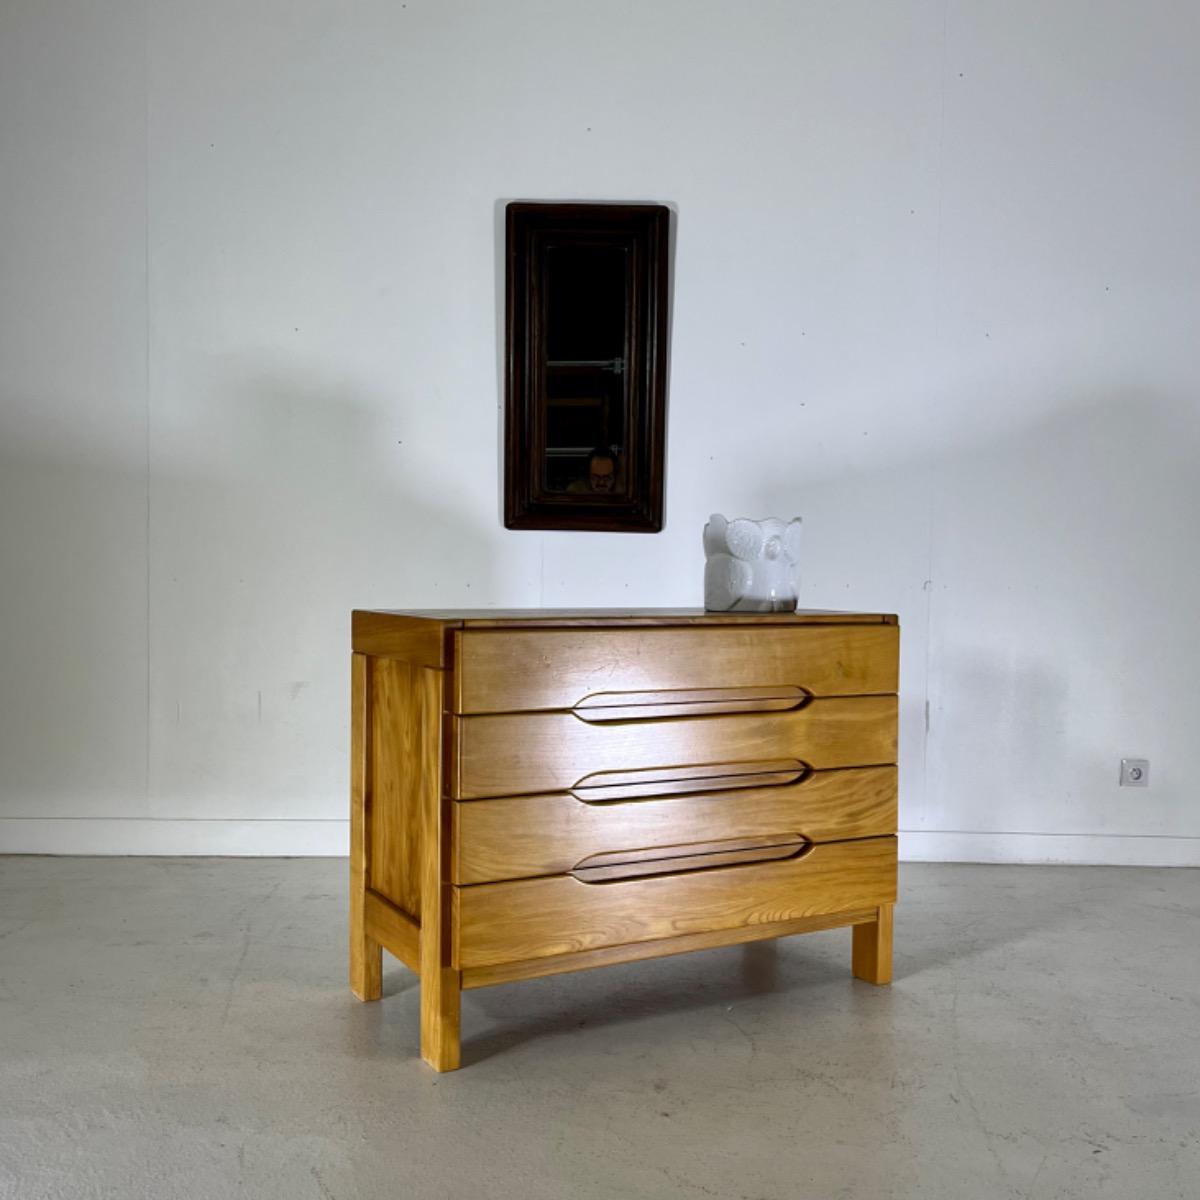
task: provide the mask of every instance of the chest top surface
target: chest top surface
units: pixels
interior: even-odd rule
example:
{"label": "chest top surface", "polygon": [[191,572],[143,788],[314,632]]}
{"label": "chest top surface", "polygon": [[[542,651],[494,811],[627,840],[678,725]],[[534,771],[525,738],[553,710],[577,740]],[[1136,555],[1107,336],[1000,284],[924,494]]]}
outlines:
{"label": "chest top surface", "polygon": [[895,614],[810,609],[791,612],[711,612],[697,608],[542,608],[497,609],[354,610],[355,627],[362,623],[400,625],[413,622],[426,622],[461,628],[517,628],[679,626],[763,626],[825,624],[897,624]]}

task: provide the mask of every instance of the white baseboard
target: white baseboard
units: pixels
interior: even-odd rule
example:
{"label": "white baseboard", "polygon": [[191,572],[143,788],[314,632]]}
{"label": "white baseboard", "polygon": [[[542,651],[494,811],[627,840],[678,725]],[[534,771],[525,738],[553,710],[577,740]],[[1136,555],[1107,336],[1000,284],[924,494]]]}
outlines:
{"label": "white baseboard", "polygon": [[348,820],[232,820],[120,818],[0,818],[0,853],[69,855],[308,857],[349,855]]}
{"label": "white baseboard", "polygon": [[1007,833],[947,831],[903,831],[900,835],[900,857],[902,861],[929,862],[1158,866],[1200,866],[1200,838],[1146,835]]}
{"label": "white baseboard", "polygon": [[[220,820],[121,818],[0,818],[0,854],[80,855],[302,857],[346,856],[348,852],[348,822],[343,820]],[[936,862],[1166,866],[1200,866],[1200,838],[1117,835],[907,831],[900,833],[900,856],[903,861]]]}

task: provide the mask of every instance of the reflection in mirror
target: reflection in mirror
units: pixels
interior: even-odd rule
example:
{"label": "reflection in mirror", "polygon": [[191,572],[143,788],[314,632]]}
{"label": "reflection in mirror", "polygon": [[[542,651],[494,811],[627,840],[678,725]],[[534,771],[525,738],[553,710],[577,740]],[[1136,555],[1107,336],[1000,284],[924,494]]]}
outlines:
{"label": "reflection in mirror", "polygon": [[546,356],[544,487],[550,492],[597,496],[625,495],[618,468],[623,456],[628,390],[626,384],[628,253],[622,244],[549,245],[545,256]]}
{"label": "reflection in mirror", "polygon": [[508,206],[507,326],[506,523],[509,527],[649,531],[661,529],[663,434],[665,399],[668,210],[660,206],[512,204]]}

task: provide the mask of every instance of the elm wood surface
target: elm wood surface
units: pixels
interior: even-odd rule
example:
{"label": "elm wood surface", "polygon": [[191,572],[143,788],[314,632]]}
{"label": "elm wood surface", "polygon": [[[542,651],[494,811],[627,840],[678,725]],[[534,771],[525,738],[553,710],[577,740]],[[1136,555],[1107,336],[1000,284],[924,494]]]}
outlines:
{"label": "elm wood surface", "polygon": [[479,967],[729,928],[740,928],[892,903],[896,896],[896,845],[893,837],[811,845],[799,858],[590,885],[568,875],[455,888],[453,917],[459,967]]}
{"label": "elm wood surface", "polygon": [[454,717],[456,749],[451,784],[455,798],[463,799],[568,790],[596,773],[693,764],[751,762],[792,757],[818,770],[896,762],[897,701],[893,695],[818,699],[795,711],[633,721],[610,725],[585,723],[572,713],[524,713]]}
{"label": "elm wood surface", "polygon": [[366,921],[366,909],[369,867],[367,813],[368,775],[370,761],[368,736],[370,705],[370,662],[365,656],[353,653],[351,664],[350,838],[350,905],[349,977],[351,990],[358,999],[365,1001],[380,999],[382,992],[382,952],[380,942],[372,936]]}
{"label": "elm wood surface", "polygon": [[713,628],[699,641],[689,627],[597,630],[511,630],[501,633],[468,630],[457,634],[456,714],[567,709],[619,693],[668,693],[699,689],[712,690],[793,688],[821,697],[896,693],[898,630],[894,625],[836,625],[815,629],[802,626],[733,626]]}
{"label": "elm wood surface", "polygon": [[[891,908],[895,894],[895,701],[891,693],[808,698],[809,682],[838,676],[812,648],[799,643],[792,682],[732,681],[719,675],[734,657],[704,654],[706,640],[730,631],[769,638],[780,630],[810,637],[866,630],[894,638],[895,619],[883,614],[707,614],[691,610],[582,613],[355,613],[353,624],[351,752],[351,988],[362,1000],[379,998],[382,946],[421,973],[421,1055],[439,1071],[458,1066],[460,988],[834,926],[855,926],[853,968],[858,977],[881,983],[890,977]],[[544,736],[524,743],[526,780],[571,779],[537,794],[511,789],[495,799],[454,800],[455,765],[465,758],[489,787],[493,770],[480,756],[492,716],[454,716],[461,674],[487,659],[483,679],[512,651],[481,640],[527,630],[567,630],[593,671],[610,634],[666,631],[697,639],[695,652],[667,652],[698,672],[686,690],[740,705],[786,689],[806,690],[801,708],[757,713],[733,706],[722,716],[640,718],[644,709],[678,711],[655,694],[638,697],[634,718],[589,725],[582,712],[509,710],[506,729],[515,736],[573,725],[584,745],[605,750],[571,766]],[[609,662],[613,679],[636,679],[645,645],[629,641]],[[846,769],[812,772],[804,753],[824,766],[831,737]],[[529,907],[529,896],[553,891],[549,923]],[[631,903],[644,887],[675,900],[658,908]],[[880,679],[894,679],[894,664],[882,660]],[[764,647],[759,663],[771,663],[777,652]],[[621,691],[662,693],[636,684]],[[753,643],[738,660],[755,658]]]}
{"label": "elm wood surface", "polygon": [[454,883],[471,884],[569,872],[575,866],[597,855],[631,849],[743,838],[750,839],[792,832],[815,842],[887,835],[897,828],[897,780],[894,766],[817,772],[785,786],[751,787],[689,794],[687,782],[676,786],[686,794],[625,802],[591,804],[564,793],[456,802],[453,816],[455,831]]}
{"label": "elm wood surface", "polygon": [[414,764],[422,746],[423,729],[433,716],[424,707],[426,698],[421,685],[423,667],[395,659],[372,660],[370,694],[371,698],[368,826],[372,850],[368,885],[400,908],[418,918],[423,908],[419,866],[422,852],[421,793],[424,780]]}
{"label": "elm wood surface", "polygon": [[889,984],[892,978],[893,930],[894,903],[887,903],[879,906],[872,921],[856,925],[853,931],[852,952],[852,972],[855,977],[876,985]]}
{"label": "elm wood surface", "polygon": [[369,937],[415,972],[420,972],[420,952],[419,948],[420,926],[416,920],[377,893],[367,889],[364,898],[364,919],[366,931]]}
{"label": "elm wood surface", "polygon": [[357,653],[352,656],[351,799],[351,988],[361,1000],[378,999],[381,993],[381,947],[385,946],[421,974],[421,1056],[441,1071],[458,1066],[459,976],[450,963],[449,922],[451,899],[448,888],[449,832],[441,786],[444,671],[393,658],[371,658]]}
{"label": "elm wood surface", "polygon": [[589,694],[568,710],[579,719],[594,724],[633,720],[660,719],[673,716],[699,716],[789,710],[801,707],[811,697],[802,689],[782,685],[770,687],[744,687],[681,689],[642,691],[613,691]]}
{"label": "elm wood surface", "polygon": [[419,948],[421,1052],[422,1058],[438,1071],[454,1070],[460,1065],[460,976],[453,962],[452,891],[448,881],[449,843],[448,808],[439,785],[442,760],[442,718],[444,672],[425,667],[414,682],[422,719],[405,770],[416,782],[413,788],[419,808],[421,830],[420,871],[421,914]]}
{"label": "elm wood surface", "polygon": [[781,922],[679,935],[662,939],[552,956],[495,966],[464,969],[460,974],[464,990],[576,971],[745,943],[768,940],[805,933],[859,925],[876,921],[879,908],[851,910]]}
{"label": "elm wood surface", "polygon": [[715,867],[796,858],[810,849],[811,843],[795,834],[774,834],[755,838],[735,839],[605,853],[585,860],[567,872],[570,876],[583,883],[599,883],[672,873],[711,869]]}
{"label": "elm wood surface", "polygon": [[356,611],[352,615],[352,646],[354,651],[375,657],[400,659],[413,666],[444,667],[447,649],[444,633],[445,623],[440,621],[409,617],[397,614]]}
{"label": "elm wood surface", "polygon": [[618,800],[643,799],[692,793],[791,784],[799,781],[811,770],[799,760],[789,759],[728,763],[694,764],[626,771],[603,771],[586,777],[569,790],[574,798],[595,804]]}

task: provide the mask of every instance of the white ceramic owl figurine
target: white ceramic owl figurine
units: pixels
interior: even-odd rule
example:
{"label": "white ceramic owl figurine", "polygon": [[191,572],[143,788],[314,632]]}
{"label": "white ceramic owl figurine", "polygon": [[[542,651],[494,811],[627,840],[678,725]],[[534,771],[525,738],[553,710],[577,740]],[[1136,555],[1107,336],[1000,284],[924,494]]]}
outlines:
{"label": "white ceramic owl figurine", "polygon": [[705,608],[710,611],[794,611],[797,603],[797,577],[800,518],[785,521],[777,518],[728,520],[720,514],[713,514],[704,530],[704,544],[706,555],[705,586]]}

